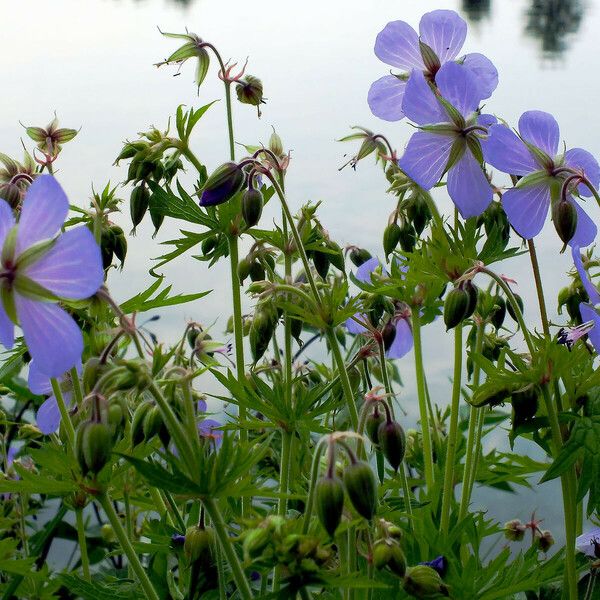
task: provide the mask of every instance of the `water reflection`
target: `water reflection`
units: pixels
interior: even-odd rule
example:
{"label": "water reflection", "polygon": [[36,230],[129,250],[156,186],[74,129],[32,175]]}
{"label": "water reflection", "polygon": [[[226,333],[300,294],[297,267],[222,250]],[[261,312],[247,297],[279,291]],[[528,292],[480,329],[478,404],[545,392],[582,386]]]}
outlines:
{"label": "water reflection", "polygon": [[568,47],[568,39],[579,30],[585,11],[582,0],[533,0],[530,7],[527,11],[526,33],[541,40],[543,52],[549,55],[559,55]]}
{"label": "water reflection", "polygon": [[473,22],[478,22],[490,15],[491,7],[491,0],[462,0],[462,12]]}

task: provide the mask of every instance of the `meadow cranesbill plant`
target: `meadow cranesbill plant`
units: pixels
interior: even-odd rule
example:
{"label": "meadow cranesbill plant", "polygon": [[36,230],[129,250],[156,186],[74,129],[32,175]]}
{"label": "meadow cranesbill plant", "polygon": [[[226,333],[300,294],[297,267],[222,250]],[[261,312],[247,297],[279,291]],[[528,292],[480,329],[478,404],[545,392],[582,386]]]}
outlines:
{"label": "meadow cranesbill plant", "polygon": [[[295,165],[276,131],[254,144],[236,145],[233,99],[259,108],[264,102],[261,81],[222,59],[216,45],[193,33],[165,34],[183,43],[161,63],[180,67],[194,60],[200,95],[214,59],[223,89],[228,157],[205,156],[210,170],[193,150],[197,125],[215,103],[176,109],[171,129],[151,129],[124,143],[116,163],[125,163],[132,231],[149,223],[156,236],[167,219],[184,223],[177,238],[162,242],[169,249],[148,269],[153,283],[119,302],[108,291],[128,255],[119,186],[95,188],[87,206],[71,206],[52,172],[77,130],[30,127],[26,131],[44,157],[26,155],[23,163],[0,153],[0,289],[0,340],[7,350],[0,371],[0,495],[0,595],[4,598],[254,599],[353,600],[452,598],[456,600],[592,599],[600,548],[598,530],[584,526],[600,517],[600,376],[596,356],[600,343],[599,295],[593,275],[600,264],[591,247],[597,228],[578,203],[591,195],[599,202],[600,168],[593,157],[579,148],[560,153],[558,127],[552,116],[538,111],[523,113],[518,134],[480,109],[497,85],[497,71],[483,55],[461,53],[467,26],[455,12],[442,10],[424,14],[418,34],[402,20],[389,23],[376,39],[376,55],[403,72],[375,82],[368,96],[373,113],[393,121],[405,116],[416,126],[400,161],[392,137],[360,127],[343,140],[361,144],[350,163],[354,168],[372,156],[383,169],[391,208],[374,255],[331,234],[322,221],[320,203],[291,204],[298,191],[286,175]],[[192,272],[194,264],[228,262],[231,302],[220,305],[221,318],[209,329],[201,327],[204,291],[174,292],[161,267],[186,254],[192,259],[189,285],[211,279]],[[551,313],[532,237],[540,231],[550,207],[561,241],[571,244],[575,268],[558,298],[558,314]],[[170,329],[171,341],[160,341],[151,326],[171,306],[194,302],[185,309],[194,319]],[[523,490],[534,487],[550,502],[562,500],[561,519],[538,516]],[[512,271],[526,242],[533,274],[530,290],[499,273]],[[72,559],[56,561],[60,537],[74,544]],[[436,200],[445,189],[458,210],[445,215]],[[497,506],[501,501],[515,512],[502,524]],[[497,170],[512,176],[513,187],[505,191]],[[538,309],[523,303],[535,288]],[[561,246],[552,239],[544,251],[560,253]],[[25,334],[15,344],[15,325]]]}

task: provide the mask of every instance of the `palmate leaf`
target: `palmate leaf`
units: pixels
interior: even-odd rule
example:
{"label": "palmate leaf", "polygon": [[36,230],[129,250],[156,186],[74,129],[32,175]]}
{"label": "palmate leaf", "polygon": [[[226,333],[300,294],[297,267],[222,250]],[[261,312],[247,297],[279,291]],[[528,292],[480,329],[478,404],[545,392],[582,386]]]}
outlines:
{"label": "palmate leaf", "polygon": [[173,250],[155,258],[159,262],[150,269],[150,274],[155,277],[159,278],[163,275],[157,274],[156,270],[200,244],[203,240],[212,234],[208,232],[200,234],[183,230],[179,231],[184,237],[172,240],[162,241],[162,245],[174,246],[174,250]]}
{"label": "palmate leaf", "polygon": [[120,306],[125,314],[129,314],[135,312],[145,312],[149,310],[165,307],[177,305],[190,302],[206,296],[212,290],[191,294],[181,294],[170,296],[171,284],[158,291],[163,281],[164,277],[160,277],[144,291],[123,302]]}
{"label": "palmate leaf", "polygon": [[177,196],[169,187],[165,189],[154,182],[149,181],[149,186],[152,191],[149,208],[153,213],[178,219],[205,226],[212,230],[215,226],[216,222],[208,216],[183,188],[177,181],[178,191],[181,196]]}
{"label": "palmate leaf", "polygon": [[72,480],[61,480],[43,476],[37,473],[31,473],[15,462],[13,466],[21,478],[17,480],[9,479],[0,479],[0,493],[22,493],[37,494],[60,495],[65,495],[78,489],[77,484]]}
{"label": "palmate leaf", "polygon": [[144,600],[145,596],[139,588],[138,584],[126,580],[116,581],[112,583],[106,583],[99,579],[95,578],[91,583],[78,576],[73,574],[60,574],[59,579],[68,590],[84,600]]}

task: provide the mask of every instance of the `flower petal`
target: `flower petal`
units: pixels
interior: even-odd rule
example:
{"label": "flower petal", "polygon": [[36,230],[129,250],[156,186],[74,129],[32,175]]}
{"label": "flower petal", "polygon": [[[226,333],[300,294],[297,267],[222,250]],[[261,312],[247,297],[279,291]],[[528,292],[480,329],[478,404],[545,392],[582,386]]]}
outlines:
{"label": "flower petal", "polygon": [[355,276],[358,281],[369,284],[371,283],[371,275],[376,269],[382,265],[378,258],[372,257],[366,261],[359,266],[356,271]]}
{"label": "flower petal", "polygon": [[424,77],[423,72],[414,70],[411,75],[406,86],[402,107],[404,114],[418,125],[424,125],[438,123],[449,122],[449,117],[438,100]]}
{"label": "flower petal", "polygon": [[463,218],[478,216],[486,209],[492,200],[493,192],[488,180],[481,166],[470,151],[466,150],[461,158],[449,171],[447,183],[448,192]]}
{"label": "flower petal", "polygon": [[481,99],[485,99],[490,97],[498,85],[498,71],[491,61],[485,55],[478,53],[471,53],[464,56],[462,64],[475,74],[480,91]]}
{"label": "flower petal", "polygon": [[56,398],[55,396],[51,396],[43,402],[39,408],[36,415],[36,422],[38,427],[43,434],[48,435],[57,431],[60,425],[61,417]]}
{"label": "flower petal", "polygon": [[593,243],[596,238],[597,232],[597,226],[580,205],[573,198],[569,198],[570,202],[574,205],[577,213],[577,224],[575,233],[573,237],[569,242],[569,246],[586,247]]}
{"label": "flower petal", "polygon": [[[600,167],[597,161],[592,154],[585,150],[580,148],[571,148],[565,154],[565,164],[572,168],[582,170],[592,185],[597,189],[600,184]],[[588,197],[594,195],[586,185],[580,184],[577,189],[580,195]]]}
{"label": "flower petal", "polygon": [[35,360],[33,360],[29,366],[28,385],[31,392],[38,395],[44,395],[52,393],[52,387],[50,377],[41,372],[38,368]]}
{"label": "flower petal", "polygon": [[25,249],[42,240],[54,237],[63,224],[69,209],[69,203],[67,197],[62,188],[55,178],[49,175],[41,175],[34,180],[27,192],[23,205],[19,221],[19,227],[17,236],[16,251],[17,256]]}
{"label": "flower petal", "polygon": [[388,75],[379,79],[372,84],[369,90],[367,100],[372,113],[379,118],[388,121],[398,121],[404,117],[402,106],[406,85],[406,81],[400,79],[392,75]]}
{"label": "flower petal", "polygon": [[391,359],[397,359],[401,358],[411,350],[413,345],[413,339],[412,330],[407,319],[401,318],[396,324],[396,334],[392,343],[387,352],[387,357]]}
{"label": "flower petal", "polygon": [[73,299],[84,299],[94,294],[103,283],[104,275],[100,249],[89,229],[85,225],[69,230],[60,236],[53,247],[37,261],[25,269],[25,274],[39,284],[58,296]]}
{"label": "flower petal", "polygon": [[10,350],[14,344],[14,325],[8,316],[5,310],[2,302],[0,300],[0,343],[6,348]]}
{"label": "flower petal", "polygon": [[[350,318],[346,320],[345,324],[348,332],[352,334],[358,334],[367,333],[368,329],[364,326],[359,323],[353,318]],[[355,317],[361,321],[365,322],[369,321],[367,315],[363,313],[356,313]]]}
{"label": "flower petal", "polygon": [[414,181],[427,190],[431,189],[441,178],[445,170],[450,155],[450,151],[454,142],[454,137],[425,132],[417,132],[412,135],[407,146],[404,154],[398,162],[401,169]]}
{"label": "flower petal", "polygon": [[579,247],[573,244],[572,249],[572,257],[576,268],[583,286],[587,293],[590,301],[593,305],[600,304],[600,293],[596,288],[589,278],[587,272],[584,268]]}
{"label": "flower petal", "polygon": [[600,353],[600,316],[592,305],[585,303],[580,303],[579,307],[581,315],[582,322],[592,321],[594,324],[593,328],[588,332],[588,337],[597,353]]}
{"label": "flower petal", "polygon": [[513,188],[504,193],[502,199],[502,204],[510,223],[517,233],[526,239],[530,239],[536,236],[542,229],[547,215],[550,203],[550,190],[548,186],[544,184],[539,184],[518,188]]}
{"label": "flower petal", "polygon": [[9,231],[15,224],[15,220],[12,208],[10,206],[6,201],[0,199],[0,251],[4,245],[5,240],[7,235]]}
{"label": "flower petal", "polygon": [[482,146],[486,162],[503,172],[519,176],[523,176],[538,170],[539,166],[521,139],[505,125],[498,124],[490,126],[487,138]]}
{"label": "flower petal", "polygon": [[521,136],[528,142],[542,150],[553,159],[556,155],[560,138],[559,126],[554,117],[550,114],[544,111],[532,110],[522,114],[519,120],[518,127]]}
{"label": "flower petal", "polygon": [[442,66],[436,75],[436,83],[443,97],[453,106],[466,118],[475,112],[482,98],[480,86],[475,73],[464,66],[453,62],[449,62]]}
{"label": "flower petal", "polygon": [[414,68],[422,71],[425,67],[423,61],[420,50],[418,36],[415,30],[406,22],[399,20],[389,22],[377,36],[374,49],[376,56],[385,63],[405,71],[409,71]]}
{"label": "flower petal", "polygon": [[600,527],[595,527],[587,532],[581,535],[576,538],[576,547],[578,551],[584,553],[592,558],[596,558],[595,551],[595,546],[594,542],[600,543]]}
{"label": "flower petal", "polygon": [[460,51],[464,43],[467,32],[467,26],[465,21],[455,12],[451,10],[434,10],[434,11],[424,14],[419,25],[421,40],[433,49],[442,64],[454,59]]}
{"label": "flower petal", "polygon": [[80,362],[83,349],[83,338],[81,332],[72,317],[56,304],[40,302],[15,294],[16,309],[28,349],[32,357],[40,371],[50,377],[58,377]]}

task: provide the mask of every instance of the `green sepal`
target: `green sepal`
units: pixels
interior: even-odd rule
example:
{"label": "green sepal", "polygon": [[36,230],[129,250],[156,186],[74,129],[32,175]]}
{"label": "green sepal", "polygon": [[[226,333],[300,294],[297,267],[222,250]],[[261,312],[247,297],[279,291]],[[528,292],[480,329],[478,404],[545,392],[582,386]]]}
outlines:
{"label": "green sepal", "polygon": [[528,149],[534,156],[535,160],[542,166],[550,166],[554,164],[554,159],[546,153],[541,150],[536,146],[528,142],[521,137],[521,139]]}
{"label": "green sepal", "polygon": [[446,123],[442,123],[440,124],[436,124],[421,126],[418,127],[420,130],[443,135],[455,135],[459,133],[457,129],[454,125]]}
{"label": "green sepal", "polygon": [[31,246],[19,255],[16,261],[16,267],[22,270],[36,262],[53,247],[56,242],[56,239],[45,239]]}
{"label": "green sepal", "polygon": [[537,185],[541,183],[549,183],[553,178],[545,171],[540,170],[529,174],[521,178],[517,183],[515,187],[520,188],[532,185]]}
{"label": "green sepal", "polygon": [[431,73],[436,73],[439,69],[441,67],[441,63],[439,58],[433,49],[423,41],[419,40],[419,46],[422,58],[425,66],[427,70]]}
{"label": "green sepal", "polygon": [[2,303],[3,307],[9,318],[14,324],[18,324],[17,312],[13,294],[12,293],[11,289],[10,289],[4,285],[0,287],[0,296]]}
{"label": "green sepal", "polygon": [[60,299],[54,294],[33,280],[21,274],[18,273],[14,281],[14,289],[24,296],[37,301],[56,301]]}
{"label": "green sepal", "polygon": [[483,153],[480,142],[478,138],[474,136],[468,135],[466,139],[468,148],[471,152],[479,164],[483,164],[484,160]]}
{"label": "green sepal", "polygon": [[18,231],[16,224],[9,231],[6,237],[2,250],[1,257],[1,261],[3,265],[11,263],[14,259],[16,248],[17,231]]}
{"label": "green sepal", "polygon": [[451,148],[448,161],[445,168],[444,173],[448,172],[462,157],[466,149],[466,144],[464,138],[461,137],[456,139]]}

